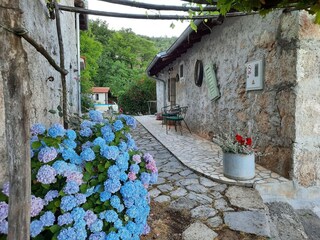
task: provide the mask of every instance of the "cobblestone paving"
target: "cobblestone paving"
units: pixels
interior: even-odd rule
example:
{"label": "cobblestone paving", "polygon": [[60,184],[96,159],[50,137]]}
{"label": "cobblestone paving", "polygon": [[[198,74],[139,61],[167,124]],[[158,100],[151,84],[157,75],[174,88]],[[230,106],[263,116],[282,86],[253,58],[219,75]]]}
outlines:
{"label": "cobblestone paving", "polygon": [[[177,210],[185,209],[189,210],[194,223],[183,233],[183,240],[191,240],[202,239],[200,240],[212,239],[218,235],[214,230],[225,223],[224,216],[225,216],[231,230],[235,224],[235,230],[242,231],[263,236],[270,236],[270,231],[266,216],[267,212],[258,193],[254,189],[237,186],[228,186],[225,184],[216,182],[193,171],[184,165],[174,156],[160,143],[139,123],[138,126],[132,133],[138,147],[143,151],[152,154],[156,160],[159,172],[159,178],[157,184],[152,186],[150,190],[151,198],[156,202],[167,202],[170,208]],[[245,227],[233,223],[234,216],[231,214],[243,211],[247,216]],[[241,215],[236,215],[237,222]],[[255,225],[256,221],[260,225]]]}
{"label": "cobblestone paving", "polygon": [[218,182],[242,186],[246,186],[251,187],[255,184],[264,183],[274,183],[287,182],[288,180],[275,173],[272,172],[256,164],[256,176],[252,180],[242,181],[238,181],[227,178],[223,176],[222,157],[222,153],[219,147],[213,143],[194,134],[190,134],[185,128],[181,136],[180,131],[176,132],[173,127],[166,134],[166,127],[161,125],[161,121],[155,120],[155,116],[149,115],[147,116],[137,116],[136,119],[160,142],[175,156],[186,166],[207,177]]}

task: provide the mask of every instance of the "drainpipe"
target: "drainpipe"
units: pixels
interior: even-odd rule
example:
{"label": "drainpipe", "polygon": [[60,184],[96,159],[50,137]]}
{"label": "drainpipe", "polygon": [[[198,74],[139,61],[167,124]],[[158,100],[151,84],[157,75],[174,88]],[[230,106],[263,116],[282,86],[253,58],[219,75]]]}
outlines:
{"label": "drainpipe", "polygon": [[163,97],[163,107],[166,106],[166,81],[157,77],[153,76],[148,76],[157,81],[163,82],[162,83],[164,84]]}
{"label": "drainpipe", "polygon": [[81,70],[80,63],[80,22],[80,18],[79,13],[76,13],[76,17],[75,15],[76,21],[76,25],[77,49],[77,67],[78,71],[77,72],[78,90],[78,113],[81,117],[81,91],[80,74]]}

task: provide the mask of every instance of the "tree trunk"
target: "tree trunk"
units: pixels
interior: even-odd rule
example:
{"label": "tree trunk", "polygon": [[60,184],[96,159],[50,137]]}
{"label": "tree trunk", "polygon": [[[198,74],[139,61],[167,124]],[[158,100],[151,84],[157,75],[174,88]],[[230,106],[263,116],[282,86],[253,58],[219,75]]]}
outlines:
{"label": "tree trunk", "polygon": [[8,215],[9,226],[8,239],[13,240],[23,240],[30,239],[30,196],[31,192],[30,147],[29,137],[30,133],[30,91],[29,87],[30,79],[28,70],[27,55],[23,48],[22,39],[6,29],[21,27],[22,19],[22,12],[19,8],[21,0],[5,0],[1,2],[0,13],[1,24],[0,31],[0,81],[3,81],[3,86],[5,109],[5,118],[7,157],[9,169],[10,192],[9,199],[9,217]]}

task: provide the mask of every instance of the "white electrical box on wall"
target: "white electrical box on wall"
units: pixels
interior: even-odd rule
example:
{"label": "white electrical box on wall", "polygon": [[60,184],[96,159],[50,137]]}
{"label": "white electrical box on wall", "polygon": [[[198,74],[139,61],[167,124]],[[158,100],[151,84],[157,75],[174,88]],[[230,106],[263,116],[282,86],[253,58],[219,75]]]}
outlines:
{"label": "white electrical box on wall", "polygon": [[256,60],[258,61],[253,61],[246,64],[246,89],[247,91],[254,90],[259,90],[263,89],[264,70],[263,65],[263,60]]}

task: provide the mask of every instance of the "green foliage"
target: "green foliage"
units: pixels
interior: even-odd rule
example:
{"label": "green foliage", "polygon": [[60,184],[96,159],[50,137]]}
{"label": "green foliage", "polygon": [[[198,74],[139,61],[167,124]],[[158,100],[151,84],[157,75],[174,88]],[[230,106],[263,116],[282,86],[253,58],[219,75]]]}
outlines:
{"label": "green foliage", "polygon": [[103,48],[101,43],[95,40],[94,34],[93,36],[90,31],[82,31],[80,35],[81,46],[80,47],[81,56],[85,57],[86,64],[86,68],[82,71],[81,72],[81,89],[83,93],[89,93],[94,84],[93,82],[93,78],[97,73],[97,71],[99,67],[98,62],[98,60],[101,54]]}
{"label": "green foliage", "polygon": [[87,94],[82,94],[81,97],[81,109],[83,113],[85,113],[94,108],[94,102],[92,98]]}
{"label": "green foliage", "polygon": [[133,114],[137,114],[140,113],[144,114],[148,112],[148,108],[147,101],[156,99],[156,84],[154,80],[147,79],[139,81],[135,82],[134,82],[119,96],[118,101],[119,99],[119,104],[123,109],[125,113]]}

